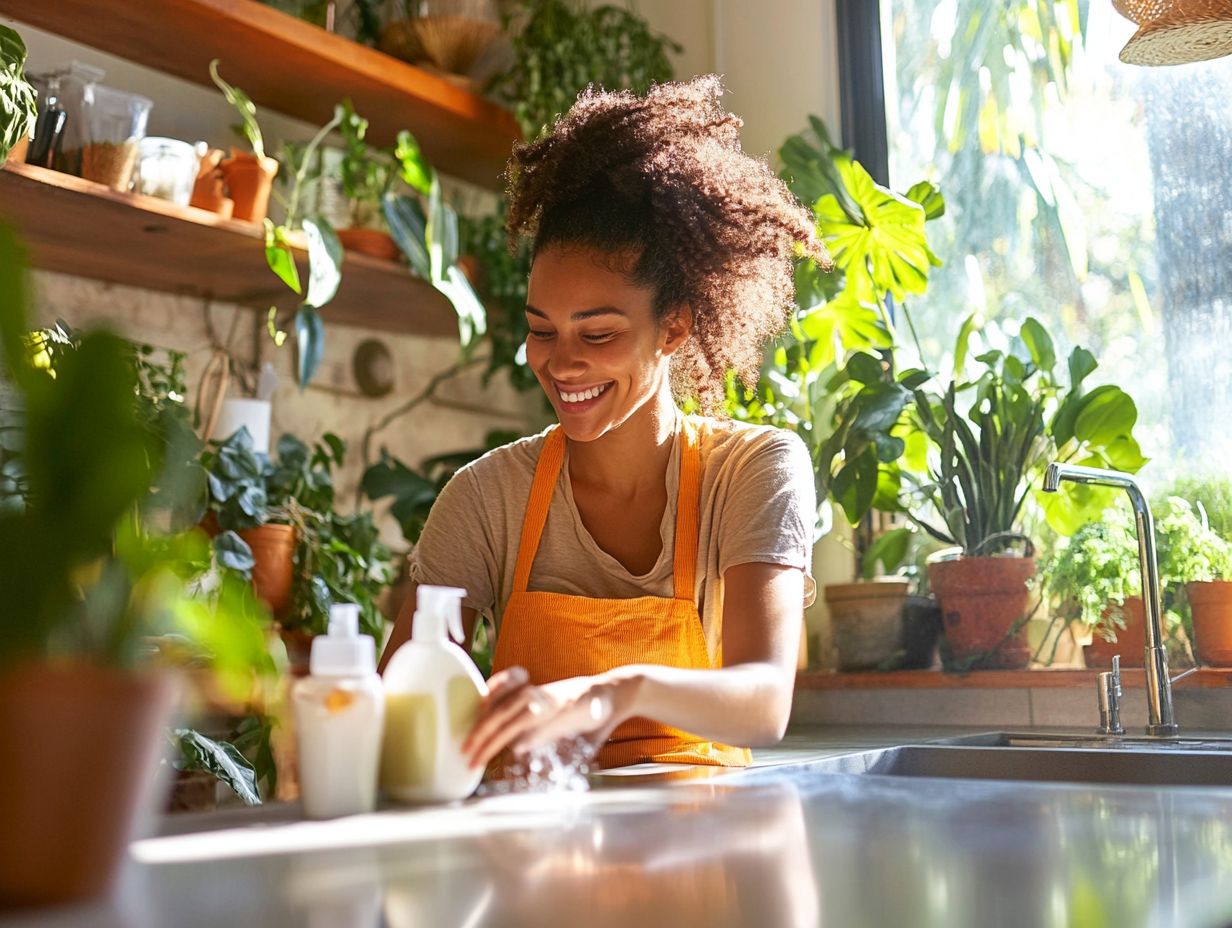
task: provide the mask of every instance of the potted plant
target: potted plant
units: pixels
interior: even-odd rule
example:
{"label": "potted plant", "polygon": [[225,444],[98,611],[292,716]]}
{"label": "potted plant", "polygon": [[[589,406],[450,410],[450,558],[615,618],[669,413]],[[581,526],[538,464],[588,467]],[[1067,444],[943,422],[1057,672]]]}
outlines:
{"label": "potted plant", "polygon": [[338,127],[345,145],[337,169],[341,189],[349,204],[349,227],[337,230],[339,239],[345,248],[387,260],[396,260],[402,253],[385,227],[382,206],[385,195],[392,191],[399,180],[416,190],[427,191],[429,187],[431,172],[413,135],[405,130],[399,132],[396,145],[389,149],[376,149],[366,143],[368,121],[356,113],[350,101],[346,99],[341,106],[342,117]]}
{"label": "potted plant", "polygon": [[391,551],[382,543],[370,509],[343,515],[335,509],[334,470],[345,463],[345,444],[333,434],[327,434],[311,449],[289,435],[279,441],[279,464],[272,481],[276,493],[287,500],[301,536],[296,550],[292,608],[282,623],[294,672],[306,672],[308,648],[312,637],[327,631],[330,605],[342,602],[356,603],[360,608],[361,632],[383,641],[385,620],[378,606],[378,599],[394,580]]}
{"label": "potted plant", "polygon": [[11,156],[16,160],[24,160],[26,146],[34,131],[37,107],[37,95],[35,89],[25,78],[24,69],[27,53],[24,43],[17,32],[6,26],[0,24],[0,164]]}
{"label": "potted plant", "polygon": [[235,107],[241,118],[241,128],[251,147],[250,153],[232,147],[231,155],[219,164],[233,204],[232,213],[233,218],[260,224],[266,220],[273,181],[280,167],[276,160],[266,154],[262,132],[256,118],[256,109],[250,98],[241,90],[222,79],[218,69],[219,60],[214,58],[209,67],[211,78],[230,104]]}
{"label": "potted plant", "polygon": [[1108,510],[1100,519],[1085,524],[1068,539],[1061,539],[1041,568],[1042,588],[1055,604],[1051,622],[1076,621],[1091,632],[1091,642],[1083,648],[1086,667],[1109,668],[1114,655],[1120,655],[1122,666],[1143,667],[1145,643],[1145,626],[1137,543],[1133,527],[1122,508]]}
{"label": "potted plant", "polygon": [[1232,666],[1232,543],[1213,530],[1202,506],[1195,507],[1185,499],[1173,496],[1166,499],[1158,507],[1157,526],[1161,577],[1166,575],[1174,586],[1167,603],[1184,619],[1188,617],[1197,659],[1204,665],[1220,667]]}
{"label": "potted plant", "polygon": [[[20,459],[22,496],[0,514],[0,586],[21,613],[0,638],[0,819],[5,825],[0,846],[0,899],[5,904],[38,904],[91,898],[111,884],[157,761],[177,687],[172,675],[149,662],[148,636],[171,627],[189,634],[205,626],[215,642],[226,645],[235,623],[248,623],[252,617],[229,607],[236,602],[234,585],[223,585],[214,603],[187,596],[186,583],[207,557],[203,537],[194,530],[176,534],[155,529],[147,513],[175,508],[178,496],[180,456],[142,416],[138,375],[130,345],[105,331],[87,333],[60,354],[51,377],[42,346],[27,337],[24,270],[14,239],[0,228],[0,328],[5,406],[17,413],[21,437],[19,456],[8,445],[7,464]],[[81,789],[80,776],[89,770],[89,789]]]}
{"label": "potted plant", "polygon": [[939,540],[956,547],[954,556],[936,558],[929,566],[930,580],[942,607],[949,664],[961,668],[1025,668],[1032,658],[1025,627],[1030,615],[1028,583],[1035,574],[1034,545],[1023,529],[1032,511],[1054,523],[1066,524],[1085,510],[1096,514],[1107,505],[1107,494],[1075,494],[1056,505],[1035,497],[1044,466],[1053,459],[1107,462],[1133,473],[1145,462],[1131,433],[1137,414],[1131,397],[1110,384],[1086,392],[1084,382],[1097,366],[1091,353],[1078,346],[1068,358],[1068,385],[1056,373],[1057,357],[1050,337],[1036,319],[1026,319],[1006,350],[990,349],[976,357],[977,376],[961,378],[974,326],[966,325],[954,356],[956,376],[940,394],[915,387],[909,415],[929,442],[928,466],[924,475],[898,467],[895,477],[907,485],[904,497],[910,519]]}
{"label": "potted plant", "polygon": [[935,599],[928,595],[927,574],[921,567],[932,540],[913,526],[901,526],[882,533],[867,547],[860,559],[862,568],[857,582],[826,585],[823,595],[830,611],[830,624],[839,671],[921,669],[932,665],[940,624],[940,613]]}

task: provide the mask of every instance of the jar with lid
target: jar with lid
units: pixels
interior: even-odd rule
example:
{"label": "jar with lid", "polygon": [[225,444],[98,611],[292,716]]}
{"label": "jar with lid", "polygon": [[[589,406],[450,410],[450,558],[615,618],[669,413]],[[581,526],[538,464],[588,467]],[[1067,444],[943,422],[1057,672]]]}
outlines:
{"label": "jar with lid", "polygon": [[145,137],[138,144],[139,158],[134,184],[135,192],[168,200],[182,206],[188,206],[197,175],[200,158],[208,147],[202,142],[196,146],[181,140],[159,137]]}

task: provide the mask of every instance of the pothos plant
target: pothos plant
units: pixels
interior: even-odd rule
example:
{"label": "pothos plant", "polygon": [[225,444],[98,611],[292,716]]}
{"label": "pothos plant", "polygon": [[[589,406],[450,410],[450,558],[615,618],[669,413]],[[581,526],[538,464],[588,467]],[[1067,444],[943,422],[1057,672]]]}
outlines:
{"label": "pothos plant", "polygon": [[34,87],[25,79],[24,70],[27,52],[24,42],[16,31],[0,24],[0,164],[6,159],[10,151],[24,139],[28,139],[33,133],[36,117],[37,97]]}
{"label": "pothos plant", "polygon": [[[340,104],[332,117],[304,146],[293,149],[291,191],[285,202],[287,213],[285,221],[277,224],[267,217],[264,221],[264,243],[266,260],[271,270],[289,289],[302,298],[292,320],[297,342],[297,377],[301,390],[307,386],[319,367],[324,352],[325,336],[320,310],[334,298],[340,285],[343,249],[332,227],[322,216],[302,217],[298,214],[303,201],[302,191],[320,145],[344,120],[346,112]],[[241,118],[240,128],[258,158],[265,157],[264,139],[256,114],[256,107],[244,91],[226,82],[218,71],[219,58],[210,63],[210,74],[213,81]],[[303,231],[308,255],[308,284],[305,292],[295,261],[290,234],[297,227]],[[270,306],[267,316],[267,328],[276,345],[281,347],[288,335],[279,325],[277,307]]]}

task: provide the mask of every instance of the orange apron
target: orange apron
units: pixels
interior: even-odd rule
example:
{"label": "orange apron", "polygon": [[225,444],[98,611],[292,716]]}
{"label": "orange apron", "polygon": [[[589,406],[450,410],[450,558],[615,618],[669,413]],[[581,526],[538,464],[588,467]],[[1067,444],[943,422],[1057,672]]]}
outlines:
{"label": "orange apron", "polygon": [[[558,425],[548,433],[538,461],[522,528],[512,593],[504,610],[493,659],[493,672],[518,665],[527,669],[531,683],[539,685],[571,677],[598,674],[624,664],[645,663],[690,669],[708,669],[722,665],[721,653],[710,661],[700,615],[693,598],[699,534],[700,452],[696,426],[688,417],[682,417],[680,472],[674,551],[674,598],[647,596],[625,599],[604,599],[528,590],[530,575],[564,457],[566,438]],[[618,726],[598,755],[598,764],[606,768],[651,761],[719,766],[746,766],[751,760],[749,750],[711,742],[647,718],[635,717]]]}

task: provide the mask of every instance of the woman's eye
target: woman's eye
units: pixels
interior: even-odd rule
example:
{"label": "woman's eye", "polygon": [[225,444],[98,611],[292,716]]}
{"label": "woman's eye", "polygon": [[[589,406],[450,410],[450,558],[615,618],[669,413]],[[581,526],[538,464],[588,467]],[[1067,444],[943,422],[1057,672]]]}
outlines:
{"label": "woman's eye", "polygon": [[547,330],[532,330],[528,333],[530,337],[541,340],[550,338],[555,334],[551,331]]}
{"label": "woman's eye", "polygon": [[604,342],[614,337],[616,333],[612,332],[608,332],[606,333],[590,333],[583,336],[586,340],[593,343]]}

